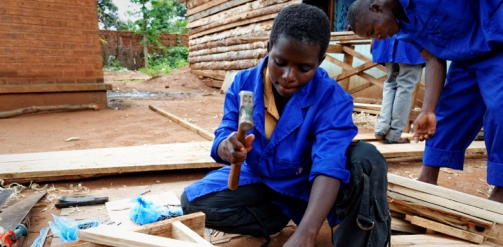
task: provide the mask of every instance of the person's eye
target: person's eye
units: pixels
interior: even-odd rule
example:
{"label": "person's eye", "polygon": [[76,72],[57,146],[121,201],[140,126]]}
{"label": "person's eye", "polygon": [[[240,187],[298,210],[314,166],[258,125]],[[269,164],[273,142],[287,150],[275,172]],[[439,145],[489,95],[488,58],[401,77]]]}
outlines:
{"label": "person's eye", "polygon": [[311,71],[312,68],[310,67],[300,67],[299,69],[302,73],[306,73],[310,71]]}
{"label": "person's eye", "polygon": [[274,61],[276,65],[280,66],[284,66],[287,64],[282,61],[275,59]]}

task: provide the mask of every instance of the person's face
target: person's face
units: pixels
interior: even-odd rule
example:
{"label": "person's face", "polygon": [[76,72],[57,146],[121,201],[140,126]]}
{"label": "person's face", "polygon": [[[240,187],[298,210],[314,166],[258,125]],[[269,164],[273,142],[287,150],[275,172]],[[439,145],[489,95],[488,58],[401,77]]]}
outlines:
{"label": "person's face", "polygon": [[377,40],[386,39],[384,38],[390,37],[399,32],[400,29],[395,17],[390,10],[384,9],[378,4],[372,4],[369,12],[366,12],[366,16],[361,21],[357,22],[355,28],[356,34],[362,37],[373,38]]}
{"label": "person's face", "polygon": [[293,38],[280,37],[269,51],[268,68],[271,80],[277,92],[284,97],[289,97],[298,91],[308,83],[313,77],[316,71],[323,59],[320,60],[319,55],[321,49],[319,45],[308,44],[308,43],[299,41]]}

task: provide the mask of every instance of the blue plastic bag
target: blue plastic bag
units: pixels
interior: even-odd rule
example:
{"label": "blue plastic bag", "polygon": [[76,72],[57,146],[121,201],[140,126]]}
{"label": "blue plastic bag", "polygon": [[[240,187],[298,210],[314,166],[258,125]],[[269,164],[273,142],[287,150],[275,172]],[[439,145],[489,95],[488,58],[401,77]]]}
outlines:
{"label": "blue plastic bag", "polygon": [[76,221],[73,219],[59,217],[53,214],[52,215],[54,219],[54,222],[48,221],[49,225],[53,234],[60,238],[62,242],[72,242],[78,240],[78,230],[80,229],[94,227],[98,226],[99,223],[97,221],[89,220]]}
{"label": "blue plastic bag", "polygon": [[132,221],[140,225],[144,225],[166,219],[172,218],[183,215],[181,207],[172,207],[168,208],[163,206],[153,204],[153,202],[145,200],[140,196],[132,199],[133,201],[138,203],[130,210],[130,217]]}
{"label": "blue plastic bag", "polygon": [[132,221],[140,225],[148,224],[150,223],[157,222],[160,218],[162,214],[162,208],[154,204],[150,201],[145,200],[140,196],[137,197],[132,200],[138,203],[131,209],[130,213],[130,217]]}

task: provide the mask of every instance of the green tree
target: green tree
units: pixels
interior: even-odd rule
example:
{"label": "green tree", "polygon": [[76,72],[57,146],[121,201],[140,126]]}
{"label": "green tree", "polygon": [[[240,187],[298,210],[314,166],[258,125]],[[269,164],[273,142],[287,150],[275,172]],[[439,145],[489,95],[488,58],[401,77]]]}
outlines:
{"label": "green tree", "polygon": [[118,9],[116,5],[114,4],[112,0],[97,0],[98,10],[98,19],[100,24],[105,30],[114,29],[120,30],[121,29],[125,29],[126,25],[119,17],[118,14]]}
{"label": "green tree", "polygon": [[143,39],[145,68],[148,68],[148,46],[154,43],[159,45],[159,41],[160,32],[181,33],[187,33],[186,23],[187,25],[186,16],[186,9],[184,4],[178,4],[176,0],[129,0],[133,3],[138,4],[142,7],[139,13],[131,13],[132,15],[136,15],[140,17],[135,23],[138,28],[139,29],[134,31],[143,34]]}

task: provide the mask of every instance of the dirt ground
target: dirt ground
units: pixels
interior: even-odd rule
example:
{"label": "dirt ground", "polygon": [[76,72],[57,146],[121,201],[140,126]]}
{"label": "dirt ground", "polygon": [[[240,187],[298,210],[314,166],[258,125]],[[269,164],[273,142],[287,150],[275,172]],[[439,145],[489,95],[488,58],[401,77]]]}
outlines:
{"label": "dirt ground", "polygon": [[[0,120],[0,154],[11,154],[70,150],[188,142],[195,141],[205,141],[205,139],[149,109],[149,104],[161,108],[211,132],[218,126],[222,113],[223,95],[220,90],[206,86],[197,76],[191,74],[187,66],[171,74],[153,78],[137,72],[105,72],[105,83],[113,84],[113,91],[109,95],[109,108],[96,111],[56,112],[25,115]],[[67,188],[71,185],[81,184],[91,192],[99,190],[117,188],[192,181],[202,177],[211,170],[208,169],[148,173],[126,174],[75,181],[63,181],[47,183],[51,188]],[[477,196],[487,198],[492,188],[486,183],[486,155],[468,155],[464,172],[442,168],[438,185]],[[50,214],[59,215],[61,211],[55,208],[54,204],[62,193],[55,193],[34,209],[31,218],[30,233],[23,246],[30,246],[41,228],[48,226],[46,222],[54,220]],[[412,178],[417,178],[422,165],[420,156],[403,158],[388,159],[390,173]],[[227,247],[236,246],[259,246],[264,239],[242,236],[217,245]],[[271,242],[270,246],[281,246],[296,229],[292,226],[288,226]],[[317,247],[331,246],[329,226],[325,224],[317,238]],[[20,193],[20,198],[34,192],[25,184],[26,188]],[[361,133],[373,133],[372,128],[359,126]],[[8,202],[12,205],[16,200]]]}

